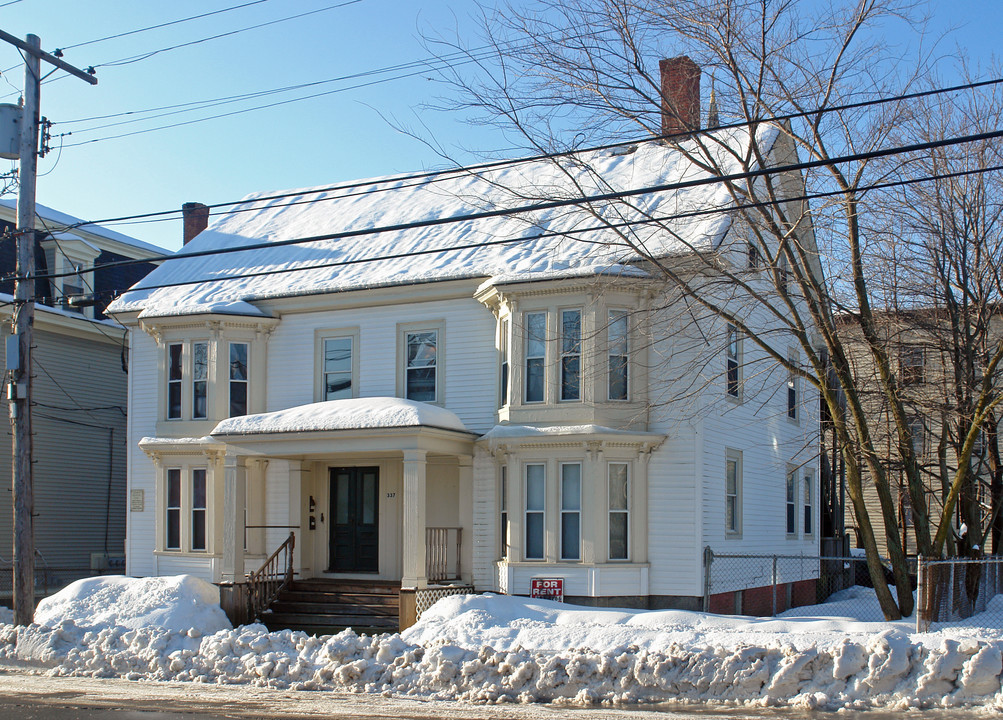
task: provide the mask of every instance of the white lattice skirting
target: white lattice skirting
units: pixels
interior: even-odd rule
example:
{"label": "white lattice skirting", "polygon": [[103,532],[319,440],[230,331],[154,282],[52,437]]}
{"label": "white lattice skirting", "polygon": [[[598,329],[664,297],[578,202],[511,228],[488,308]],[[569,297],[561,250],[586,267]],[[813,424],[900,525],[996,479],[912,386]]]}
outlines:
{"label": "white lattice skirting", "polygon": [[475,594],[475,589],[471,586],[447,586],[443,587],[433,587],[416,590],[416,615],[418,619],[440,599],[449,596],[467,594]]}

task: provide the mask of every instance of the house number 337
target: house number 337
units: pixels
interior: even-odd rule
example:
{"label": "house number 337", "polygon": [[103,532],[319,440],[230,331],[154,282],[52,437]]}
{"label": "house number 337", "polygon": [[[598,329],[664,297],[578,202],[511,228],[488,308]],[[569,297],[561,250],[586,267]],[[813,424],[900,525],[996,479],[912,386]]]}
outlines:
{"label": "house number 337", "polygon": [[396,492],[387,492],[386,495],[387,498],[395,498],[396,494]]}

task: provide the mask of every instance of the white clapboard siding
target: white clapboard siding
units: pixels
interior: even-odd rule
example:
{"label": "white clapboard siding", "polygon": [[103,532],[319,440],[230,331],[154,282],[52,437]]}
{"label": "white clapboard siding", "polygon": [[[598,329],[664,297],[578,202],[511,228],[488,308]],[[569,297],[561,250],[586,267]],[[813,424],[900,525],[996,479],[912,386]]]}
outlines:
{"label": "white clapboard siding", "polygon": [[[144,332],[133,328],[130,332],[130,371],[129,380],[130,402],[129,433],[129,488],[127,513],[128,529],[127,574],[134,576],[156,575],[155,551],[156,501],[156,469],[152,461],[138,446],[142,437],[155,436],[158,407],[158,349],[155,340]],[[142,493],[142,511],[135,511],[132,503],[133,493]]]}

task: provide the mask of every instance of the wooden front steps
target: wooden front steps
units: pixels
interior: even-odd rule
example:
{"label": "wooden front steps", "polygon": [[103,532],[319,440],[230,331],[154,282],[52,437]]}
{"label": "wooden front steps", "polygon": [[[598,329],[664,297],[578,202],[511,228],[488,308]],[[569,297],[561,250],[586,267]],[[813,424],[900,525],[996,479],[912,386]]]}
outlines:
{"label": "wooden front steps", "polygon": [[285,629],[302,630],[315,635],[332,634],[349,627],[358,633],[373,633],[396,632],[399,628],[399,581],[342,580],[321,578],[293,581],[260,618],[270,631]]}

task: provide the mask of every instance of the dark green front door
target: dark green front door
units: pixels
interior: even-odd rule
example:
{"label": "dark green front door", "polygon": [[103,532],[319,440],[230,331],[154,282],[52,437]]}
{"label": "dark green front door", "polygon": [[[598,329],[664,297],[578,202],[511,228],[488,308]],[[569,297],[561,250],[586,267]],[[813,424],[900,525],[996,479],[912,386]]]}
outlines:
{"label": "dark green front door", "polygon": [[331,523],[329,572],[378,572],[378,467],[343,467],[330,469]]}

